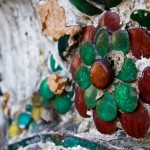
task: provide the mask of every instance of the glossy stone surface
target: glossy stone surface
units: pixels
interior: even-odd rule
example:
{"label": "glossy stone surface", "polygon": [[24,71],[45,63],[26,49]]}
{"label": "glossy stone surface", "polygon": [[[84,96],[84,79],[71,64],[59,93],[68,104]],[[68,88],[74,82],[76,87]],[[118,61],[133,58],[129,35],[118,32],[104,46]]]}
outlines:
{"label": "glossy stone surface", "polygon": [[109,32],[111,33],[121,28],[120,22],[120,18],[119,15],[115,12],[111,12],[109,11],[105,13],[104,14],[100,20],[98,27],[99,28],[101,28],[106,27]]}
{"label": "glossy stone surface", "polygon": [[101,119],[104,121],[111,121],[115,119],[117,114],[117,109],[113,95],[107,92],[105,92],[103,97],[98,100],[96,106],[96,111],[98,115],[100,118]]}
{"label": "glossy stone surface", "polygon": [[48,78],[47,78],[43,80],[40,86],[40,92],[41,96],[45,99],[50,99],[54,97],[54,95],[50,90],[47,83],[48,82]]}
{"label": "glossy stone surface", "polygon": [[150,11],[149,11],[142,9],[137,9],[139,10],[135,10],[131,13],[130,18],[135,21],[139,23],[140,26],[145,27],[149,30],[150,30]]}
{"label": "glossy stone surface", "polygon": [[84,64],[88,65],[89,66],[90,66],[94,63],[96,55],[95,54],[94,48],[92,44],[89,42],[82,42],[80,46],[79,45],[80,52],[80,56]]}
{"label": "glossy stone surface", "polygon": [[94,108],[96,105],[96,103],[97,89],[92,85],[86,89],[84,95],[84,99],[85,105],[89,108]]}
{"label": "glossy stone surface", "polygon": [[31,115],[26,113],[22,113],[18,116],[17,121],[17,123],[19,127],[23,129],[27,127],[31,121],[32,119]]}
{"label": "glossy stone surface", "polygon": [[55,72],[63,70],[62,69],[57,63],[54,58],[52,54],[50,57],[50,67],[52,72]]}
{"label": "glossy stone surface", "polygon": [[100,60],[96,62],[92,65],[90,72],[90,76],[91,82],[96,88],[102,89],[107,87],[111,84],[113,79],[113,75],[112,70],[109,64],[104,60]]}
{"label": "glossy stone surface", "polygon": [[90,83],[91,85],[90,78],[90,71],[87,67],[83,66],[80,66],[76,72],[75,75],[75,79],[80,88],[85,88],[89,87]]}
{"label": "glossy stone surface", "polygon": [[66,94],[58,96],[57,96],[55,100],[54,105],[55,108],[59,114],[65,114],[66,113],[71,109],[72,103],[70,96]]}
{"label": "glossy stone surface", "polygon": [[100,118],[97,114],[95,110],[93,112],[93,118],[96,128],[100,133],[105,134],[111,134],[115,132],[117,128],[116,123],[117,122],[116,119],[112,121],[106,122],[101,119]]}
{"label": "glossy stone surface", "polygon": [[31,114],[33,119],[37,121],[39,121],[41,119],[41,115],[43,108],[44,107],[34,107],[32,110]]}
{"label": "glossy stone surface", "polygon": [[106,29],[99,29],[96,34],[94,41],[95,46],[98,53],[102,58],[108,53],[109,49],[109,35]]}
{"label": "glossy stone surface", "polygon": [[9,137],[12,138],[20,134],[21,132],[21,131],[18,126],[17,124],[12,124],[9,128]]}
{"label": "glossy stone surface", "polygon": [[72,59],[70,67],[70,71],[72,75],[73,79],[75,79],[75,73],[76,71],[82,63],[82,61],[79,53],[77,53]]}
{"label": "glossy stone surface", "polygon": [[148,131],[150,124],[150,120],[147,109],[145,108],[143,104],[139,104],[139,105],[136,110],[132,113],[121,113],[119,117],[121,124],[126,133],[131,136],[135,138],[140,138],[145,136]]}
{"label": "glossy stone surface", "polygon": [[26,111],[31,112],[33,108],[33,105],[29,104],[27,104],[26,107]]}
{"label": "glossy stone surface", "polygon": [[112,35],[112,42],[111,46],[112,50],[121,51],[125,54],[127,54],[129,51],[130,45],[128,33],[124,30],[117,30],[119,31],[115,31]]}
{"label": "glossy stone surface", "polygon": [[29,126],[29,129],[30,133],[35,133],[38,129],[39,126],[37,122],[36,121],[32,121]]}
{"label": "glossy stone surface", "polygon": [[129,34],[130,38],[131,48],[132,53],[137,59],[141,59],[141,57],[150,58],[150,37],[143,29],[139,28],[132,28],[130,29],[129,30]]}
{"label": "glossy stone surface", "polygon": [[142,77],[140,79],[138,83],[138,87],[140,92],[139,95],[141,100],[146,103],[150,104],[150,66],[148,67],[146,67],[142,73]]}
{"label": "glossy stone surface", "polygon": [[85,90],[83,89],[78,88],[80,87],[76,87],[75,90],[75,98],[74,103],[75,101],[75,106],[78,112],[82,117],[87,118],[91,116],[87,115],[88,108],[86,106],[84,100],[84,94]]}
{"label": "glossy stone surface", "polygon": [[124,61],[124,63],[121,70],[118,75],[117,78],[125,82],[131,82],[135,80],[137,75],[137,71],[134,60],[130,59],[131,58],[126,58]]}
{"label": "glossy stone surface", "polygon": [[120,111],[125,112],[133,112],[137,106],[137,94],[134,88],[132,88],[129,84],[121,83],[117,83],[119,84],[115,85],[115,89],[114,96],[116,103],[116,104]]}
{"label": "glossy stone surface", "polygon": [[105,3],[108,8],[115,7],[120,4],[123,0],[105,0]]}
{"label": "glossy stone surface", "polygon": [[88,2],[89,1],[83,0],[69,0],[77,9],[84,13],[88,15],[92,15],[90,16],[102,13],[102,10],[99,9],[93,5]]}
{"label": "glossy stone surface", "polygon": [[80,42],[85,41],[87,41],[93,43],[94,41],[94,37],[96,33],[96,28],[94,26],[90,25],[86,27],[85,27],[82,32],[81,34],[80,41]]}

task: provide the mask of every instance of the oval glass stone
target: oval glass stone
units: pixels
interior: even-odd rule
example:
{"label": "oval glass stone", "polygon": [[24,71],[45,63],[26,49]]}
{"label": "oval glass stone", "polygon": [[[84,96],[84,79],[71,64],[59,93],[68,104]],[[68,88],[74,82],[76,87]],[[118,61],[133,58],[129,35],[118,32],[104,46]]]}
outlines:
{"label": "oval glass stone", "polygon": [[61,114],[65,114],[66,113],[71,109],[72,103],[71,99],[69,95],[66,94],[64,95],[57,96],[54,102],[54,106],[58,113]]}
{"label": "oval glass stone", "polygon": [[125,54],[127,54],[129,51],[130,45],[128,33],[124,30],[117,30],[119,31],[115,31],[112,35],[112,39],[111,48],[112,50],[121,51]]}
{"label": "oval glass stone", "polygon": [[75,79],[75,73],[76,71],[82,63],[82,61],[80,57],[80,55],[78,52],[73,58],[71,63],[70,70],[70,71],[72,75],[73,79]]}
{"label": "oval glass stone", "polygon": [[49,88],[47,82],[48,82],[48,78],[47,78],[43,80],[40,86],[40,93],[44,100],[45,99],[50,99],[54,97],[54,95],[50,89]]}
{"label": "oval glass stone", "polygon": [[145,27],[149,30],[150,30],[150,11],[145,10],[141,9],[137,9],[139,10],[135,10],[131,13],[130,18],[135,21],[139,23],[140,26]]}
{"label": "oval glass stone", "polygon": [[120,4],[123,0],[105,0],[105,3],[108,8],[116,7],[116,6]]}
{"label": "oval glass stone", "polygon": [[100,119],[95,110],[93,112],[93,119],[96,127],[99,132],[103,134],[111,134],[115,132],[117,128],[116,124],[117,122],[115,118],[113,121],[106,122],[101,119]]}
{"label": "oval glass stone", "polygon": [[96,103],[97,89],[92,85],[86,89],[84,95],[84,100],[85,104],[87,107],[88,108],[94,108],[96,105]]}
{"label": "oval glass stone", "polygon": [[85,90],[83,89],[78,88],[80,87],[76,87],[75,92],[75,98],[74,103],[75,101],[75,106],[78,112],[82,117],[87,118],[91,116],[87,115],[87,111],[89,110],[86,106],[84,100],[84,94]]}
{"label": "oval glass stone", "polygon": [[150,120],[147,109],[142,105],[144,104],[139,104],[139,105],[136,110],[132,113],[121,113],[119,117],[121,124],[126,133],[131,136],[135,138],[141,138],[145,136],[148,131],[150,124]]}
{"label": "oval glass stone", "polygon": [[111,68],[109,64],[104,60],[100,60],[96,62],[92,65],[90,72],[90,76],[91,82],[96,88],[102,89],[107,87],[112,83],[113,79],[113,73]]}
{"label": "oval glass stone", "polygon": [[118,75],[117,78],[125,82],[131,82],[135,80],[137,75],[137,71],[134,61],[132,59],[126,58],[124,61],[124,63],[121,70]]}
{"label": "oval glass stone", "polygon": [[105,92],[103,97],[97,101],[96,107],[96,111],[99,117],[104,121],[111,121],[115,119],[117,114],[117,109],[114,98],[115,97],[111,96],[113,95],[107,92]]}
{"label": "oval glass stone", "polygon": [[129,32],[131,47],[132,54],[138,59],[141,59],[141,57],[150,58],[150,37],[143,29],[139,28],[131,28],[129,31]]}
{"label": "oval glass stone", "polygon": [[75,79],[80,88],[85,88],[89,87],[91,83],[90,78],[90,72],[88,68],[84,66],[80,66],[76,72],[75,75]]}
{"label": "oval glass stone", "polygon": [[138,87],[140,92],[139,95],[141,100],[146,103],[150,104],[150,66],[148,67],[146,67],[142,73],[142,77],[140,79],[138,83]]}
{"label": "oval glass stone", "polygon": [[108,53],[109,49],[109,35],[106,29],[102,29],[98,30],[98,31],[95,37],[94,42],[96,49],[98,53],[102,58]]}
{"label": "oval glass stone", "polygon": [[91,16],[94,15],[102,13],[102,10],[99,9],[93,5],[88,2],[89,1],[83,0],[69,0],[77,9],[86,14]]}
{"label": "oval glass stone", "polygon": [[96,58],[95,51],[93,45],[89,42],[82,42],[80,46],[79,45],[80,52],[80,56],[84,64],[89,65],[87,66],[91,66],[95,61],[95,56]]}
{"label": "oval glass stone", "polygon": [[94,41],[94,37],[96,33],[96,28],[94,26],[90,25],[86,27],[85,27],[81,34],[80,42],[85,41],[87,41],[93,43]]}
{"label": "oval glass stone", "polygon": [[18,116],[17,121],[17,123],[19,127],[19,128],[23,129],[27,127],[31,121],[32,119],[31,115],[26,113],[22,113]]}
{"label": "oval glass stone", "polygon": [[116,104],[120,111],[121,110],[123,112],[133,112],[137,106],[137,94],[135,90],[128,84],[122,83],[117,83],[119,84],[115,85],[115,89],[114,96],[116,103]]}
{"label": "oval glass stone", "polygon": [[115,12],[111,12],[109,11],[105,13],[104,14],[101,18],[99,22],[98,28],[101,28],[106,27],[110,33],[111,33],[121,28],[120,22],[120,18],[118,14]]}

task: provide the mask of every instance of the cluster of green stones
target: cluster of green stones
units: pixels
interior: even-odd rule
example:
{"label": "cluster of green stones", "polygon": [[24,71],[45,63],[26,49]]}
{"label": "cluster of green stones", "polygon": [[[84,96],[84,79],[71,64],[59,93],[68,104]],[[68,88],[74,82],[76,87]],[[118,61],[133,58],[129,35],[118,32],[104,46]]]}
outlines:
{"label": "cluster of green stones", "polygon": [[[82,63],[78,68],[75,73],[75,81],[80,88],[85,90],[84,95],[84,102],[87,108],[95,110],[96,109],[97,114],[102,121],[108,122],[112,121],[117,118],[117,109],[123,113],[130,113],[134,112],[137,107],[138,103],[138,95],[136,90],[131,84],[136,81],[137,75],[137,69],[135,65],[135,60],[131,58],[129,53],[130,49],[130,42],[128,32],[124,30],[119,29],[112,33],[109,33],[108,29],[104,28],[98,28],[94,37],[94,42],[90,39],[81,42],[79,46],[79,53]],[[107,75],[106,79],[113,77],[111,82],[105,86],[99,86],[103,81],[99,81],[99,76],[105,76],[104,70],[107,69]],[[114,52],[116,56],[121,56],[117,61],[110,55]],[[121,66],[114,66],[119,60],[123,59]],[[103,69],[96,67],[97,64],[102,64]],[[114,69],[118,69],[117,73]],[[100,96],[99,95],[100,93],[104,93]]]}

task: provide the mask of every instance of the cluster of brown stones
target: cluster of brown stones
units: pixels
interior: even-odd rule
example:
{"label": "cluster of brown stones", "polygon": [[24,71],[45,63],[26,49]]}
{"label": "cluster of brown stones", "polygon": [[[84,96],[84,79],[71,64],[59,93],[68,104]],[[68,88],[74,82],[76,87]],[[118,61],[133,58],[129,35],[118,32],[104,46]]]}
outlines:
{"label": "cluster of brown stones", "polygon": [[[150,125],[150,120],[147,109],[144,105],[144,103],[150,104],[150,66],[145,68],[140,79],[137,76],[137,70],[134,62],[138,59],[140,59],[143,57],[150,58],[150,37],[148,33],[144,30],[140,28],[132,28],[127,31],[121,30],[120,18],[118,14],[114,12],[106,12],[102,17],[99,24],[97,28],[91,25],[84,28],[80,38],[79,52],[74,56],[72,60],[70,69],[72,76],[76,83],[75,96],[75,106],[77,110],[81,116],[86,118],[90,117],[86,112],[93,109],[93,118],[96,127],[98,131],[104,134],[110,134],[114,133],[117,129],[117,122],[120,121],[122,127],[127,134],[133,137],[138,138],[144,137],[147,133]],[[119,56],[123,56],[123,58],[120,57],[118,60],[113,60],[113,58],[108,59],[111,52]],[[114,66],[117,63],[113,61],[120,61],[123,59],[122,65]],[[131,48],[131,54],[134,59],[128,58],[127,54],[129,54]],[[133,82],[138,83],[136,90],[132,85]],[[115,89],[111,91],[111,93],[109,89],[113,87]],[[101,92],[104,93],[100,96],[99,96]],[[117,72],[114,71],[118,68]]]}

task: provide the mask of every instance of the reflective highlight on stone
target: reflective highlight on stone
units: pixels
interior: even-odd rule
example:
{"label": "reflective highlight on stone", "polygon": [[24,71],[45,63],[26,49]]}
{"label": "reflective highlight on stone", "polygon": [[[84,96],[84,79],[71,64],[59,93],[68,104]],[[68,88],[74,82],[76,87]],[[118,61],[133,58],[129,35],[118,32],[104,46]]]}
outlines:
{"label": "reflective highlight on stone", "polygon": [[117,83],[119,84],[115,85],[115,89],[114,96],[116,103],[116,104],[120,111],[125,112],[133,112],[137,106],[137,94],[135,90],[128,84],[122,83]]}
{"label": "reflective highlight on stone", "polygon": [[87,41],[93,43],[94,41],[94,37],[96,33],[96,28],[94,26],[90,25],[86,27],[85,27],[82,32],[81,34],[80,41],[80,42],[85,41]]}
{"label": "reflective highlight on stone", "polygon": [[146,67],[142,73],[142,77],[140,79],[138,83],[138,87],[140,92],[139,95],[141,100],[146,103],[150,104],[150,66],[148,67]]}
{"label": "reflective highlight on stone", "polygon": [[110,33],[111,33],[121,28],[120,22],[120,18],[118,14],[115,12],[110,12],[111,11],[104,13],[104,14],[100,20],[98,27],[99,28],[101,28],[106,27]]}
{"label": "reflective highlight on stone", "polygon": [[115,132],[117,128],[116,123],[117,122],[116,119],[112,121],[106,122],[101,119],[100,118],[97,114],[95,110],[93,112],[93,119],[96,127],[99,132],[103,134],[111,134]]}
{"label": "reflective highlight on stone", "polygon": [[131,136],[135,138],[141,138],[145,136],[148,131],[150,124],[150,120],[147,109],[142,105],[144,104],[139,104],[139,105],[136,110],[132,113],[124,113],[120,114],[119,118],[122,126],[126,133]]}
{"label": "reflective highlight on stone", "polygon": [[90,78],[90,71],[87,67],[83,66],[80,66],[76,72],[75,75],[75,79],[80,88],[85,88],[89,87],[90,83],[91,85]]}
{"label": "reflective highlight on stone", "polygon": [[88,65],[89,66],[90,66],[94,63],[96,55],[95,57],[95,53],[93,45],[89,42],[82,42],[80,46],[79,45],[80,52],[80,56],[84,64]]}
{"label": "reflective highlight on stone", "polygon": [[103,97],[97,101],[96,107],[96,111],[99,117],[104,121],[111,121],[115,119],[117,114],[117,108],[113,97],[112,94],[111,94],[107,92],[105,92]]}
{"label": "reflective highlight on stone", "polygon": [[75,106],[78,112],[82,117],[87,118],[91,116],[87,115],[88,108],[86,106],[84,100],[84,94],[85,90],[83,89],[78,88],[80,87],[76,87],[75,92],[75,98],[74,103],[75,101]]}
{"label": "reflective highlight on stone", "polygon": [[129,32],[131,47],[132,54],[138,59],[141,59],[141,57],[150,58],[150,37],[143,29],[139,28],[131,28],[129,31]]}
{"label": "reflective highlight on stone", "polygon": [[96,62],[92,65],[90,72],[90,76],[91,82],[96,88],[102,89],[107,87],[111,84],[113,79],[113,75],[112,70],[109,64],[104,60],[100,60]]}
{"label": "reflective highlight on stone", "polygon": [[86,89],[84,95],[84,99],[85,105],[89,108],[94,108],[96,105],[96,103],[97,89],[92,85]]}
{"label": "reflective highlight on stone", "polygon": [[135,63],[132,59],[126,58],[124,62],[123,66],[117,77],[119,79],[125,82],[131,82],[135,80],[137,75],[137,70],[135,64]]}
{"label": "reflective highlight on stone", "polygon": [[112,35],[112,42],[111,46],[112,50],[121,51],[125,54],[127,54],[129,51],[130,44],[129,41],[129,37],[127,32],[123,30],[117,30],[119,31],[115,31]]}
{"label": "reflective highlight on stone", "polygon": [[106,29],[99,29],[97,32],[96,37],[95,35],[94,43],[97,51],[100,56],[103,57],[108,53],[109,49],[109,35]]}

